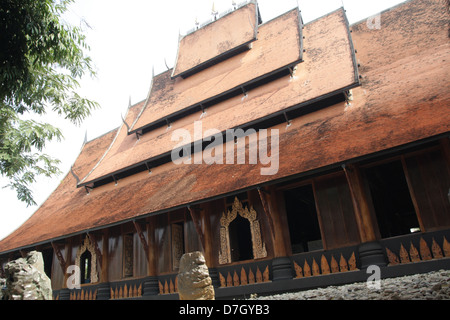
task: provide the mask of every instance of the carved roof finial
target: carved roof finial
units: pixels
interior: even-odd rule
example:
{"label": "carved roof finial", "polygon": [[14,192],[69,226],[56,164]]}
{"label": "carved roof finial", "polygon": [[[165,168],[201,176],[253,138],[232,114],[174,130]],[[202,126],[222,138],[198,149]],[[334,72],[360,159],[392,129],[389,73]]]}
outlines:
{"label": "carved roof finial", "polygon": [[87,129],[85,132],[84,142],[83,140],[83,146],[87,143],[88,139],[87,141]]}
{"label": "carved roof finial", "polygon": [[78,176],[74,173],[73,169],[73,165],[72,167],[71,165],[70,172],[76,180],[77,184],[79,184],[80,180]]}
{"label": "carved roof finial", "polygon": [[215,3],[213,2],[212,10],[211,14],[213,15],[215,21],[217,18],[218,12],[215,8]]}
{"label": "carved roof finial", "polygon": [[126,127],[128,132],[130,131],[130,127],[124,118],[122,114],[121,113],[121,118],[123,123]]}
{"label": "carved roof finial", "polygon": [[199,28],[199,24],[200,24],[198,20],[198,17],[196,17],[195,20],[195,29],[198,30]]}

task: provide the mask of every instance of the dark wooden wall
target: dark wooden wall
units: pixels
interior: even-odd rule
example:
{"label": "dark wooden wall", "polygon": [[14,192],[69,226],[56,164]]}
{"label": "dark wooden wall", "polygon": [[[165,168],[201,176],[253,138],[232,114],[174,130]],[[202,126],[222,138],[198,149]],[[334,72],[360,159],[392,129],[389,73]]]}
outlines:
{"label": "dark wooden wall", "polygon": [[193,222],[191,217],[186,207],[166,214],[160,215],[156,218],[157,223],[155,235],[155,240],[157,256],[157,270],[158,274],[175,273],[179,271],[173,267],[172,246],[172,228],[172,224],[183,224],[184,244],[184,252],[201,251],[202,247]]}
{"label": "dark wooden wall", "polygon": [[450,177],[448,169],[448,164],[441,149],[437,149],[429,152],[409,156],[405,156],[404,161],[408,176],[416,211],[418,215],[421,226],[424,231],[432,231],[449,227],[450,225],[450,201],[449,197],[450,187]]}
{"label": "dark wooden wall", "polygon": [[108,273],[109,281],[120,280],[122,277],[122,266],[123,268],[122,261],[123,257],[122,254],[123,246],[122,231],[120,226],[109,228],[108,251]]}
{"label": "dark wooden wall", "polygon": [[325,249],[331,249],[356,244],[360,242],[353,207],[351,195],[345,175],[343,172],[326,177],[315,179],[313,183],[317,210],[322,231],[322,235]]}
{"label": "dark wooden wall", "polygon": [[[54,257],[52,261],[52,275],[51,280],[52,286],[52,290],[58,290],[62,288],[64,283],[64,274],[62,269],[58,260],[54,253]],[[62,247],[61,250],[62,254],[65,256],[66,251],[66,247]]]}
{"label": "dark wooden wall", "polygon": [[[186,208],[140,220],[139,224],[156,262],[154,271],[149,267],[147,255],[135,225],[131,222],[97,231],[93,233],[102,256],[106,247],[108,251],[103,261],[107,261],[107,266],[98,266],[99,281],[116,281],[146,277],[152,272],[156,275],[174,274],[178,271],[173,264],[171,225],[178,224],[183,226],[184,252],[203,251],[209,267],[219,267],[218,254],[220,250],[220,217],[227,207],[226,197],[200,204],[196,209],[200,214],[194,218],[190,211]],[[280,239],[289,238],[288,225],[282,190],[286,190],[306,184],[312,185],[324,249],[328,250],[355,245],[361,242],[348,179],[343,170],[337,170],[333,173],[315,177],[270,189],[272,198],[271,209],[268,214],[261,200],[261,196],[256,189],[247,192],[247,205],[251,205],[257,211],[261,229],[261,235],[267,250],[267,259],[274,258],[280,251]],[[397,155],[393,159],[401,161],[415,210],[423,232],[433,231],[450,227],[450,203],[448,194],[450,185],[450,175],[448,139],[444,139],[425,148]],[[66,265],[75,264],[76,255],[86,236],[84,234],[71,237],[59,242],[58,247],[62,256],[66,259]],[[124,277],[124,236],[132,234],[133,240],[133,275]],[[52,285],[54,290],[63,289],[67,278],[55,254],[52,263]],[[271,237],[273,218],[277,218],[285,231],[282,238]],[[194,219],[200,219],[206,248],[203,247]],[[373,210],[372,200],[369,193],[368,199],[369,207]],[[291,252],[289,242],[285,245],[288,256]],[[375,230],[376,237],[380,238],[379,231]],[[368,165],[375,165],[379,162],[373,161]],[[393,160],[384,158],[381,162]]]}

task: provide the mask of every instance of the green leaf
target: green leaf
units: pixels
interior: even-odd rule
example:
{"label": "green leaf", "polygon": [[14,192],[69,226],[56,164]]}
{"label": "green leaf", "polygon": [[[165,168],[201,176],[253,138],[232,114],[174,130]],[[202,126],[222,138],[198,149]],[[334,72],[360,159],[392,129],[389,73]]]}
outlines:
{"label": "green leaf", "polygon": [[91,114],[92,110],[99,107],[97,103],[79,95],[76,91],[79,87],[78,80],[87,74],[94,76],[92,61],[85,53],[89,48],[86,42],[86,38],[81,29],[62,22],[61,15],[66,12],[73,0],[2,0],[0,7],[0,19],[2,26],[0,37],[2,48],[0,52],[0,173],[9,180],[8,187],[16,190],[18,198],[30,205],[34,202],[29,186],[40,176],[50,177],[60,173],[58,167],[59,161],[42,153],[48,143],[53,140],[60,141],[63,137],[61,131],[50,124],[29,120],[34,115],[44,115],[49,110],[53,110],[62,117],[78,125]]}

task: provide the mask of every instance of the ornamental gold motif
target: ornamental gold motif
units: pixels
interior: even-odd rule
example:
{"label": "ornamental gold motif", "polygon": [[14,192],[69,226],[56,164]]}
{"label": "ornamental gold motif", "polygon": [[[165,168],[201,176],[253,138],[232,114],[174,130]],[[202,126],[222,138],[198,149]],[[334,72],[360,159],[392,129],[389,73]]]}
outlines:
{"label": "ornamental gold motif", "polygon": [[249,221],[252,241],[253,257],[255,259],[263,258],[267,256],[267,252],[261,236],[261,231],[259,222],[257,219],[257,212],[252,208],[244,207],[236,196],[231,211],[223,212],[220,221],[220,241],[219,264],[232,263],[229,233],[229,225],[236,218],[238,214]]}
{"label": "ornamental gold motif", "polygon": [[91,273],[90,275],[91,283],[95,283],[98,282],[97,265],[97,257],[95,252],[95,248],[93,244],[90,240],[89,236],[86,236],[83,245],[78,249],[75,262],[78,267],[81,267],[80,264],[81,257],[83,253],[87,250],[91,253]]}

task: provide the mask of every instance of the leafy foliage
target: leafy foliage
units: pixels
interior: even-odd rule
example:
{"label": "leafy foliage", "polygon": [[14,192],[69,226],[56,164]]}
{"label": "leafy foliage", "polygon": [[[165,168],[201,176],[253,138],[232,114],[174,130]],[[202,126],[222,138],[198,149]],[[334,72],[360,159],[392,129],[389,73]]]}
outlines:
{"label": "leafy foliage", "polygon": [[75,90],[80,87],[76,79],[81,79],[85,74],[94,75],[91,59],[84,53],[89,50],[81,28],[66,24],[61,17],[67,10],[69,5],[73,0],[0,0],[0,173],[10,181],[7,186],[16,190],[18,198],[30,205],[35,204],[29,185],[36,181],[36,177],[40,175],[49,177],[60,173],[58,167],[59,161],[43,153],[46,143],[53,140],[61,140],[63,136],[61,130],[47,123],[42,123],[31,119],[44,115],[50,110],[78,125],[97,107],[97,103],[79,96]]}

